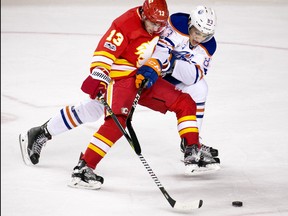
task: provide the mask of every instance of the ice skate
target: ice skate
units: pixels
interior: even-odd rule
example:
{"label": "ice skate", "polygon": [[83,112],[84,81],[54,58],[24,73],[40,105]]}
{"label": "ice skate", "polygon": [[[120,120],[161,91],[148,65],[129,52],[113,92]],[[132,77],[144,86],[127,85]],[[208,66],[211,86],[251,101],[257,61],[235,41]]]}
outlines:
{"label": "ice skate", "polygon": [[201,144],[201,146],[200,150],[202,154],[208,157],[218,157],[218,150],[211,147],[207,146],[203,144]]}
{"label": "ice skate", "polygon": [[93,171],[93,169],[87,166],[85,161],[80,159],[77,166],[74,168],[72,174],[70,182],[68,184],[69,187],[85,189],[92,189],[90,190],[100,189],[104,181],[103,177],[100,176],[95,174]]}
{"label": "ice skate", "polygon": [[[218,150],[211,147],[207,146],[203,144],[201,144],[201,146],[200,150],[203,155],[210,157],[218,157]],[[185,145],[183,141],[183,140],[182,138],[180,145],[181,152],[184,153],[185,149]]]}
{"label": "ice skate", "polygon": [[194,144],[195,145],[190,145],[185,147],[184,157],[185,171],[185,175],[188,172],[192,173],[197,171],[199,168],[199,163],[201,154],[200,153],[198,149],[198,145]]}
{"label": "ice skate", "polygon": [[20,134],[19,136],[19,140],[22,157],[23,160],[26,165],[37,164],[39,163],[40,154],[43,147],[46,143],[46,142],[52,138],[50,134],[47,129],[47,122],[41,126],[32,128],[26,132]]}
{"label": "ice skate", "polygon": [[185,175],[193,175],[206,174],[214,172],[220,169],[220,162],[219,158],[214,158],[206,154],[202,154],[201,148],[199,149],[197,144],[191,145],[187,145],[185,139],[183,139],[181,143],[183,142],[183,144],[185,147],[184,157],[185,171]]}

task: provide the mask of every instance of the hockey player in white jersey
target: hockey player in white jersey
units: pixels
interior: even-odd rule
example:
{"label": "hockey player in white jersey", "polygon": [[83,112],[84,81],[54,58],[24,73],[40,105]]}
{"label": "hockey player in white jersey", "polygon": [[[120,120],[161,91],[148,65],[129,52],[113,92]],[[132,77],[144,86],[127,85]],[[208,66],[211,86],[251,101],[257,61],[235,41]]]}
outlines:
{"label": "hockey player in white jersey", "polygon": [[[216,48],[216,43],[213,37],[215,24],[213,22],[213,32],[208,30],[203,32],[199,26],[204,25],[203,23],[197,23],[196,19],[198,19],[197,14],[198,7],[191,15],[182,13],[171,15],[169,22],[169,27],[165,32],[165,36],[159,43],[154,54],[156,58],[163,62],[166,67],[162,69],[164,78],[175,84],[177,87],[190,94],[197,103],[199,110],[197,118],[198,127],[201,128],[201,105],[204,110],[204,105],[206,100],[207,90],[207,85],[202,76],[207,72],[210,59]],[[26,164],[38,164],[42,148],[48,140],[57,135],[68,131],[88,122],[93,122],[102,117],[104,110],[102,104],[96,100],[88,99],[74,106],[68,106],[60,110],[60,112],[41,126],[32,128],[24,133],[20,134],[19,138],[23,159]],[[212,169],[207,164],[214,166],[214,170],[218,169],[213,158],[218,155],[218,150],[202,145],[202,149],[185,149],[185,139],[181,143],[185,157],[184,161],[188,168],[189,166],[191,151],[197,151],[201,163],[200,170],[206,171]],[[213,40],[215,45],[214,51],[209,54],[205,51],[205,43],[210,44]],[[194,168],[185,170],[188,175],[198,171]],[[216,22],[215,17],[212,17],[212,21]],[[207,64],[203,66],[204,61]],[[207,16],[206,12],[203,17]],[[194,69],[190,66],[194,65]],[[207,22],[207,17],[204,21]],[[195,28],[196,23],[198,28]],[[191,58],[193,54],[195,57]]]}
{"label": "hockey player in white jersey", "polygon": [[[200,133],[204,114],[206,98],[207,98],[208,88],[207,84],[204,78],[208,71],[212,57],[216,50],[216,41],[214,37],[216,22],[216,15],[214,10],[204,6],[199,6],[189,14],[183,13],[175,13],[170,16],[169,23],[159,41],[152,57],[160,60],[163,65],[162,72],[162,77],[175,85],[184,92],[189,93],[197,105],[197,125]],[[218,154],[218,150],[202,145],[202,154],[206,154],[207,158],[212,158],[213,164],[211,161],[207,164],[203,161],[199,172],[203,167],[205,171],[210,170],[216,170],[220,169],[220,160],[217,158]],[[185,156],[184,161],[187,167],[186,173],[190,174],[196,171],[194,168],[191,169],[189,156]],[[189,155],[189,150],[185,150],[185,140],[182,140],[181,144],[181,148],[185,155]]]}

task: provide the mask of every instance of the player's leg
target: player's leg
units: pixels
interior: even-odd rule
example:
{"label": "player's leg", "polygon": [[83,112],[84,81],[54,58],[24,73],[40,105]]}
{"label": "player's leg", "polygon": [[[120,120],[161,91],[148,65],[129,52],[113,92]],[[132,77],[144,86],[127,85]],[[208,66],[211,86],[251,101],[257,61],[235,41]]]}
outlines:
{"label": "player's leg", "polygon": [[26,132],[20,134],[19,139],[23,160],[27,165],[31,164],[37,164],[39,161],[41,150],[48,140],[51,140],[53,136],[60,134],[77,127],[82,124],[89,122],[93,122],[98,120],[103,114],[103,105],[95,100],[88,99],[83,101],[75,106],[67,106],[61,109],[58,113],[45,123],[43,125],[31,128]]}
{"label": "player's leg", "polygon": [[[205,105],[208,93],[208,87],[207,83],[204,78],[198,82],[192,85],[185,85],[181,83],[176,85],[176,86],[184,92],[188,93],[193,99],[196,103],[197,109],[196,113],[197,119],[197,125],[199,130],[199,134],[200,136],[201,137],[201,131],[205,110]],[[204,145],[201,138],[200,138],[201,150],[202,154],[204,154],[207,156],[213,157],[217,157],[218,155],[218,150],[214,148]],[[182,153],[184,151],[183,147],[183,143],[182,141],[180,145]]]}
{"label": "player's leg", "polygon": [[[158,79],[152,88],[144,92],[139,100],[139,104],[160,112],[165,113],[168,111],[174,112],[176,115],[178,123],[177,127],[181,140],[185,140],[184,161],[186,168],[189,172],[193,172],[199,169],[200,161],[203,160],[202,155],[200,151],[199,136],[196,118],[196,104],[189,94],[179,91],[175,90],[175,86],[162,79]],[[215,162],[213,158],[205,158],[205,163],[207,164]]]}
{"label": "player's leg", "polygon": [[[108,115],[105,119],[104,123],[100,127],[97,132],[95,132],[87,147],[85,153],[81,156],[79,161],[72,174],[72,178],[69,186],[77,188],[94,189],[99,189],[103,183],[103,178],[100,176],[95,174],[94,171],[99,163],[105,156],[116,141],[122,137],[123,135],[121,131],[115,123],[113,119]],[[135,97],[137,90],[135,86],[135,78],[134,77],[130,78],[114,81],[109,85],[106,94],[106,100],[109,105],[118,119],[121,125],[125,128],[126,126],[126,119],[129,112],[129,108],[132,107],[132,103]],[[89,176],[84,174],[89,171]]]}

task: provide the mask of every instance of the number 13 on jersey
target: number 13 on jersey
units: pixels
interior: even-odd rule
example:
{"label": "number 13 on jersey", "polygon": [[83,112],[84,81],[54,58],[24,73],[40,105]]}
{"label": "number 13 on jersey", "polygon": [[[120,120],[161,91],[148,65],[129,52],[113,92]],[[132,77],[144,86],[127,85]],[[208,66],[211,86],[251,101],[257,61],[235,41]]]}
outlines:
{"label": "number 13 on jersey", "polygon": [[123,33],[117,32],[115,31],[117,30],[112,30],[110,34],[106,39],[107,41],[111,42],[117,46],[120,46],[124,39],[123,35],[121,34]]}

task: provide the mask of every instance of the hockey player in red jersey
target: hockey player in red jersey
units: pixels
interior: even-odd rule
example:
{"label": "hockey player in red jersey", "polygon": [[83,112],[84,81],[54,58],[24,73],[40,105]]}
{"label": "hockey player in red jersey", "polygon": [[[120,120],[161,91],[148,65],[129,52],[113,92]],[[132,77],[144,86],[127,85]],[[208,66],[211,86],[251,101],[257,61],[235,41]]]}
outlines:
{"label": "hockey player in red jersey", "polygon": [[[109,83],[111,78],[118,79],[122,77],[131,77],[135,76],[135,70],[142,65],[151,55],[159,38],[159,34],[163,31],[166,26],[169,14],[165,0],[150,1],[145,0],[143,5],[131,9],[115,20],[109,29],[100,41],[93,55],[91,66],[91,76],[84,83],[95,82],[90,85],[83,85],[82,90],[90,93],[90,97],[74,106],[67,106],[61,110],[57,115],[53,117],[41,126],[32,128],[26,132],[20,134],[19,139],[23,160],[27,165],[39,163],[40,154],[43,147],[52,137],[77,127],[85,123],[97,121],[103,115],[104,111],[103,105],[99,101],[95,99],[98,92],[93,92],[94,85],[99,86],[99,90],[106,91],[107,83]],[[99,81],[91,77],[93,76],[98,76]]]}
{"label": "hockey player in red jersey", "polygon": [[[122,124],[125,128],[125,121],[137,91],[137,88],[145,78],[149,80],[147,88],[143,91],[139,104],[160,112],[165,113],[168,111],[175,112],[178,122],[178,129],[180,137],[185,139],[187,143],[185,150],[185,166],[192,170],[198,167],[200,160],[198,130],[196,120],[196,105],[189,95],[176,90],[174,86],[161,78],[161,70],[162,64],[154,58],[150,58],[152,53],[159,38],[159,34],[163,31],[167,23],[168,13],[168,9],[165,0],[146,0],[142,6],[131,9],[113,21],[111,26],[100,41],[94,53],[90,74],[85,80],[81,88],[84,92],[90,95],[91,100],[76,107],[67,107],[61,110],[61,114],[58,118],[53,118],[48,122],[40,127],[31,128],[26,134],[20,134],[20,141],[23,158],[26,163],[38,164],[40,155],[43,144],[53,136],[64,131],[64,127],[70,129],[83,123],[81,120],[97,121],[90,112],[97,113],[101,116],[103,112],[103,107],[97,101],[97,96],[99,92],[105,95],[107,101]],[[78,164],[74,169],[70,186],[94,189],[100,188],[103,182],[103,178],[95,174],[93,170],[115,142],[123,135],[110,117],[106,115],[104,124],[99,129],[93,136],[85,152],[81,157]],[[51,125],[59,125],[59,128],[55,127],[51,127]]]}
{"label": "hockey player in red jersey", "polygon": [[[162,65],[157,59],[149,58],[152,54],[154,48],[158,40],[160,31],[166,26],[168,15],[168,9],[165,0],[160,0],[156,1],[145,1],[142,7],[133,8],[115,20],[110,28],[100,41],[98,46],[94,54],[94,61],[91,68],[91,73],[83,83],[82,90],[93,98],[95,98],[99,92],[104,93],[107,101],[123,127],[125,127],[127,117],[138,89],[144,78],[149,80],[147,87],[143,92],[139,101],[140,104],[153,110],[165,113],[168,111],[175,112],[178,122],[178,129],[180,137],[187,139],[187,146],[185,150],[185,157],[189,158],[189,166],[198,166],[200,157],[198,153],[199,145],[199,139],[196,118],[196,107],[195,103],[189,95],[180,91],[176,90],[174,86],[168,82],[160,78]],[[116,141],[122,137],[122,133],[109,115],[107,115],[104,123],[93,136],[85,152],[80,159],[72,174],[72,179],[68,186],[75,187],[94,189],[100,188],[103,182],[103,178],[95,174],[93,171],[106,153]],[[109,78],[113,78],[110,83]]]}

